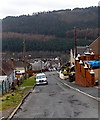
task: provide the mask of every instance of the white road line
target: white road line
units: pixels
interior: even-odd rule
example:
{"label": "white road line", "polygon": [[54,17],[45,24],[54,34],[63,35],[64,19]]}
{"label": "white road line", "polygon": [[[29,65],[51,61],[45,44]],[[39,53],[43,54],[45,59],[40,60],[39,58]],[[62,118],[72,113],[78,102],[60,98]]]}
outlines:
{"label": "white road line", "polygon": [[82,91],[79,89],[73,87],[67,84],[60,81],[61,83],[68,87],[81,93],[89,97],[98,101],[99,102],[100,102],[100,98],[99,97],[95,97]]}

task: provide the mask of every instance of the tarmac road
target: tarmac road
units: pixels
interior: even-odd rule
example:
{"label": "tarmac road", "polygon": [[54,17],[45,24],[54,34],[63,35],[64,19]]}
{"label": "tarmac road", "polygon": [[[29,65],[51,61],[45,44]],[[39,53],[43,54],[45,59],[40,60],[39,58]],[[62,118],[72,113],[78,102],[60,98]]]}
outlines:
{"label": "tarmac road", "polygon": [[46,73],[48,81],[48,85],[46,85],[36,86],[33,91],[28,97],[25,101],[24,103],[18,111],[14,116],[14,118],[98,118],[98,103],[97,101],[90,98],[82,94],[67,87],[61,84],[57,79],[57,73],[55,72],[48,72]]}

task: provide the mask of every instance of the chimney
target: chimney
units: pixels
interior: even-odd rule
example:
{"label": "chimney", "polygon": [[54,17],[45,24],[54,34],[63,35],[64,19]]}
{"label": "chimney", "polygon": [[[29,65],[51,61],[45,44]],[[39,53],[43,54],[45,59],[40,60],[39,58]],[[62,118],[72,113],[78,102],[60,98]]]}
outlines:
{"label": "chimney", "polygon": [[11,57],[10,62],[11,68],[14,69],[14,59],[12,58]]}

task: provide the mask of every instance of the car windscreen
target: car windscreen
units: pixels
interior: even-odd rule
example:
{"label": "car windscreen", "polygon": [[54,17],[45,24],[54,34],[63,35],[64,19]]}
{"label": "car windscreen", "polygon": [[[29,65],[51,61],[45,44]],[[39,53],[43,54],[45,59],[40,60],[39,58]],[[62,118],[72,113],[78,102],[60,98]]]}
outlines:
{"label": "car windscreen", "polygon": [[44,75],[40,75],[42,76],[37,76],[36,79],[40,79],[45,78],[47,77]]}

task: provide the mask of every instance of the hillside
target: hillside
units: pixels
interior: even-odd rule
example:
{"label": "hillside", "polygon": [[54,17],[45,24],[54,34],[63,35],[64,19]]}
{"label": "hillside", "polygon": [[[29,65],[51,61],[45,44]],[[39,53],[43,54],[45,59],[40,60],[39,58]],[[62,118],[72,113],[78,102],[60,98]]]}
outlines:
{"label": "hillside", "polygon": [[[78,41],[79,45],[84,45],[89,44],[94,40],[97,38],[98,34],[98,29],[97,31],[98,25],[98,8],[96,7],[90,7],[88,8],[76,8],[72,10],[68,9],[64,10],[53,11],[45,12],[33,13],[33,15],[24,15],[15,17],[14,15],[13,17],[9,16],[7,17],[2,20],[3,32],[3,51],[22,51],[22,44],[24,39],[26,39],[27,45],[27,50],[29,51],[36,50],[41,51],[39,50],[48,51],[64,51],[68,50],[73,47],[73,28],[76,27],[77,27]],[[18,50],[17,47],[18,49],[18,44],[17,44],[18,42],[20,46]],[[11,45],[11,42],[13,42],[13,45]],[[88,31],[87,29],[88,27]],[[17,39],[17,43],[16,41]]]}

